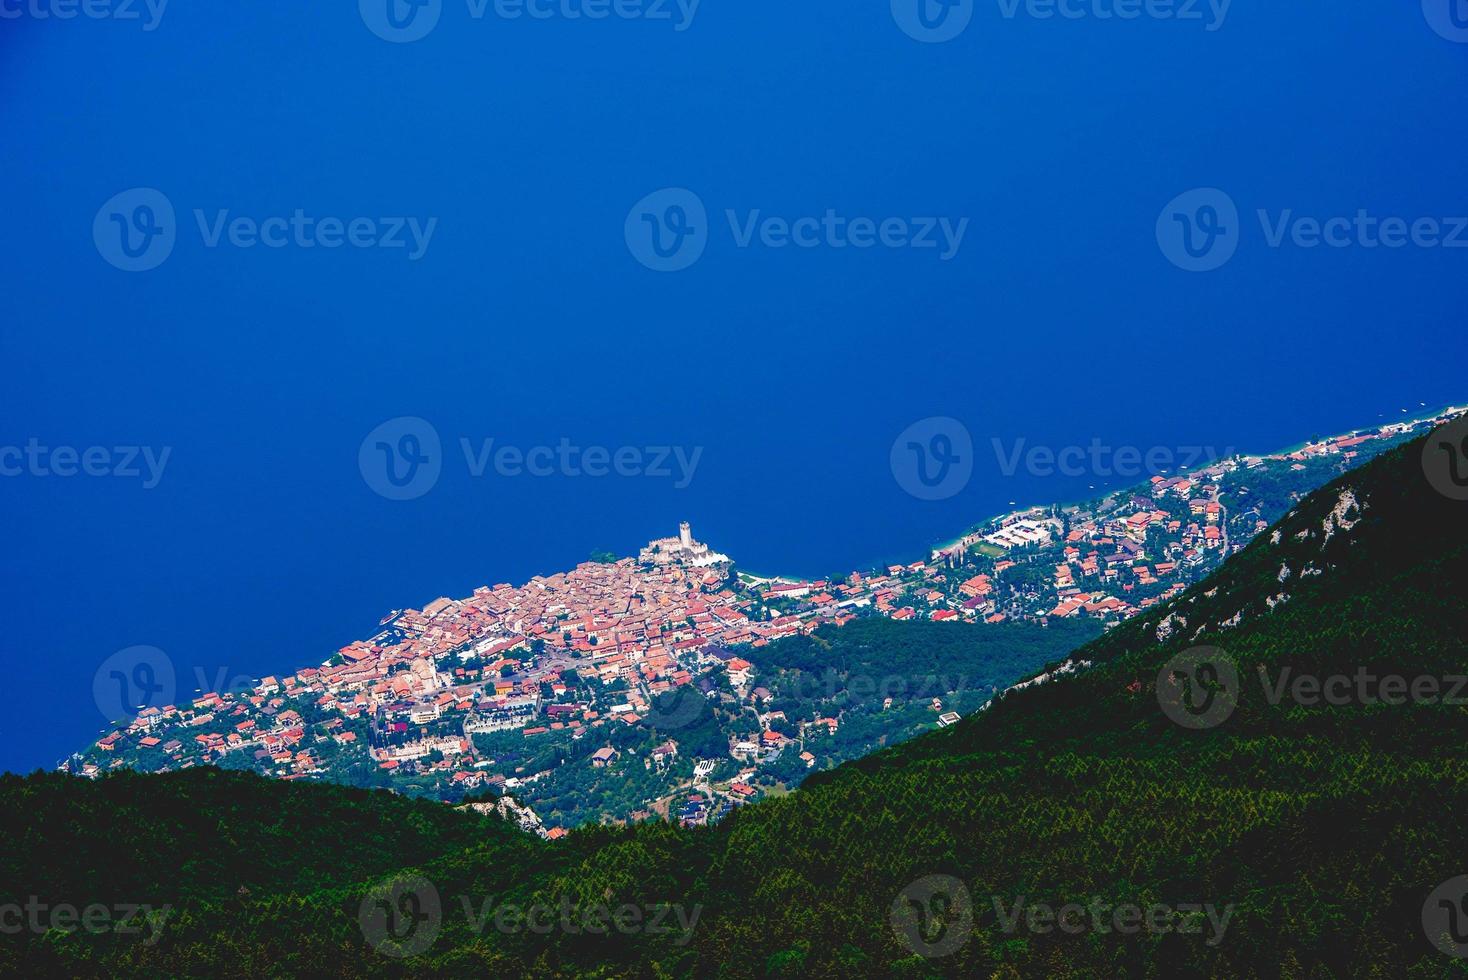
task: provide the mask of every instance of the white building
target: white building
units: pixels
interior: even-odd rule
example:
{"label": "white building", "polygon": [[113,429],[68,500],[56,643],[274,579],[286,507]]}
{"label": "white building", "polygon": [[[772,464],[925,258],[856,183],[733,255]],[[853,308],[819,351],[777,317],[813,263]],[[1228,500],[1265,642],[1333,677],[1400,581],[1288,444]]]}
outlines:
{"label": "white building", "polygon": [[711,551],[706,544],[697,541],[693,538],[690,524],[685,521],[680,523],[678,536],[654,540],[641,550],[639,557],[641,561],[659,565],[682,564],[700,568],[729,563],[730,559],[725,555]]}
{"label": "white building", "polygon": [[1027,545],[1046,544],[1051,540],[1052,534],[1051,529],[1045,524],[1027,520],[1019,520],[1000,530],[985,536],[983,540],[1001,547],[1007,550]]}

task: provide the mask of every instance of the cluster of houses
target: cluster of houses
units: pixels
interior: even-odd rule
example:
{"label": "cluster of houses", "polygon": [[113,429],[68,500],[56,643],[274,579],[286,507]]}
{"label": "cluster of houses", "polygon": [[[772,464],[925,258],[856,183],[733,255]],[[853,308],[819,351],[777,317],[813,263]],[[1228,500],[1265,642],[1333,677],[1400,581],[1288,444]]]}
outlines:
{"label": "cluster of houses", "polygon": [[[385,773],[435,777],[460,790],[522,785],[542,774],[496,773],[475,747],[475,737],[517,732],[526,740],[584,737],[608,726],[638,724],[661,696],[682,688],[706,694],[718,672],[762,720],[759,737],[730,739],[729,758],[752,766],[778,758],[792,740],[769,727],[752,664],[736,652],[867,615],[946,622],[983,622],[1092,616],[1112,623],[1173,597],[1266,526],[1257,514],[1231,513],[1227,495],[1230,475],[1269,466],[1296,468],[1324,455],[1353,459],[1372,440],[1409,434],[1432,419],[1319,440],[1275,457],[1234,457],[1193,473],[1156,477],[1133,493],[1110,497],[1102,508],[1032,508],[997,519],[925,560],[818,581],[734,577],[730,560],[693,539],[686,523],[676,537],[651,542],[638,559],[583,563],[568,572],[479,588],[463,599],[442,598],[386,617],[376,637],[346,645],[324,663],[282,678],[265,677],[243,689],[203,693],[186,703],[147,707],[70,763],[87,776],[126,763],[157,769],[185,768],[245,752],[257,770],[284,778],[330,775],[342,760],[367,760]],[[670,740],[641,760],[645,768],[665,771],[677,757],[677,743]],[[712,801],[690,799],[676,818],[688,823],[708,819],[716,811]],[[839,718],[802,720],[800,739],[837,729]],[[618,753],[609,745],[590,754],[590,766],[614,767]],[[730,792],[735,800],[756,795],[746,779],[736,779]],[[936,721],[941,727],[957,719],[945,711]]]}

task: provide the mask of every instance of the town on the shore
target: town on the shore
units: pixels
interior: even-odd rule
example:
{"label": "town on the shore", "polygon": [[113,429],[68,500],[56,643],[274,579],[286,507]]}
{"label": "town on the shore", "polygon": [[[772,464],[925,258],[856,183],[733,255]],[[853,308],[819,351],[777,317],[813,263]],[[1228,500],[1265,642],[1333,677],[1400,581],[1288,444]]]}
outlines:
{"label": "town on the shore", "polygon": [[[586,561],[568,572],[482,587],[462,599],[443,598],[386,616],[374,637],[345,645],[322,663],[283,677],[267,676],[235,690],[200,692],[185,702],[144,707],[62,766],[88,777],[123,765],[155,771],[211,764],[247,768],[284,779],[327,778],[413,789],[451,800],[515,797],[513,817],[544,836],[561,836],[567,828],[543,826],[534,811],[537,783],[552,773],[533,768],[541,744],[574,744],[588,780],[634,773],[654,787],[628,813],[702,824],[770,790],[758,771],[778,761],[814,767],[818,741],[842,725],[840,714],[775,725],[750,650],[862,617],[983,624],[1091,617],[1107,628],[1185,591],[1334,473],[1444,421],[1453,411],[1314,441],[1290,452],[1215,460],[1194,471],[1153,475],[1149,482],[1083,504],[1025,508],[991,519],[919,560],[815,580],[754,576],[695,538],[686,521],[674,536],[652,541],[635,557]],[[749,714],[751,735],[733,736],[710,757],[687,758],[661,705],[683,692],[710,698],[717,691]],[[612,744],[611,731],[648,722],[665,733],[636,757]],[[932,726],[952,724],[959,716],[934,697]]]}

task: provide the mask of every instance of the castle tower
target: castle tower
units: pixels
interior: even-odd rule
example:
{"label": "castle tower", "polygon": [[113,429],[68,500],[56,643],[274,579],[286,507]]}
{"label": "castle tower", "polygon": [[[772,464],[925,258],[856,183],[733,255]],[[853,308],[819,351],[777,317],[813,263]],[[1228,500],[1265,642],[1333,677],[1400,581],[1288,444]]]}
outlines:
{"label": "castle tower", "polygon": [[679,526],[681,546],[685,549],[691,549],[693,542],[690,523],[686,521],[682,521]]}

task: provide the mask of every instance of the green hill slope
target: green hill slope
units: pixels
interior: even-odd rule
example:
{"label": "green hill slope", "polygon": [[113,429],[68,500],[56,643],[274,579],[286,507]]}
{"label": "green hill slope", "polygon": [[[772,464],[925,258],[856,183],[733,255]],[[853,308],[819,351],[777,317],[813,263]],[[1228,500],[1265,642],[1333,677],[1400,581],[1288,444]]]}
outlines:
{"label": "green hill slope", "polygon": [[[136,937],[26,936],[7,966],[39,965],[77,973],[702,976],[1437,976],[1461,974],[1467,964],[1428,942],[1423,912],[1440,936],[1468,924],[1456,877],[1468,873],[1468,767],[1461,758],[1468,718],[1455,677],[1468,671],[1468,510],[1426,485],[1416,444],[1385,455],[1318,492],[1203,583],[1149,616],[1123,625],[1074,653],[1064,676],[1015,691],[960,724],[811,778],[799,792],[740,810],[716,828],[693,832],[661,825],[579,831],[550,846],[504,838],[504,828],[438,819],[381,796],[341,801],[391,825],[380,847],[358,851],[356,836],[339,840],[351,863],[263,877],[262,891],[243,896],[203,888],[149,943]],[[46,853],[26,859],[27,881],[67,880],[68,861],[95,861],[102,846],[70,859],[67,841],[123,833],[149,818],[146,807],[108,820],[103,787],[74,789],[99,816],[49,834]],[[250,819],[230,801],[256,784],[201,783],[186,790],[188,801],[230,835]],[[134,886],[155,885],[208,846],[203,817],[176,842],[179,856],[152,870],[135,858]],[[19,807],[34,779],[0,784],[0,802],[21,835],[55,816],[55,807]],[[325,846],[318,835],[241,839],[242,846],[275,846],[270,861],[288,865]],[[345,884],[396,865],[415,876],[384,889]],[[300,812],[304,787],[286,786],[280,802]],[[1193,660],[1178,656],[1200,643],[1216,648]],[[408,850],[392,854],[391,834],[404,834]]]}

